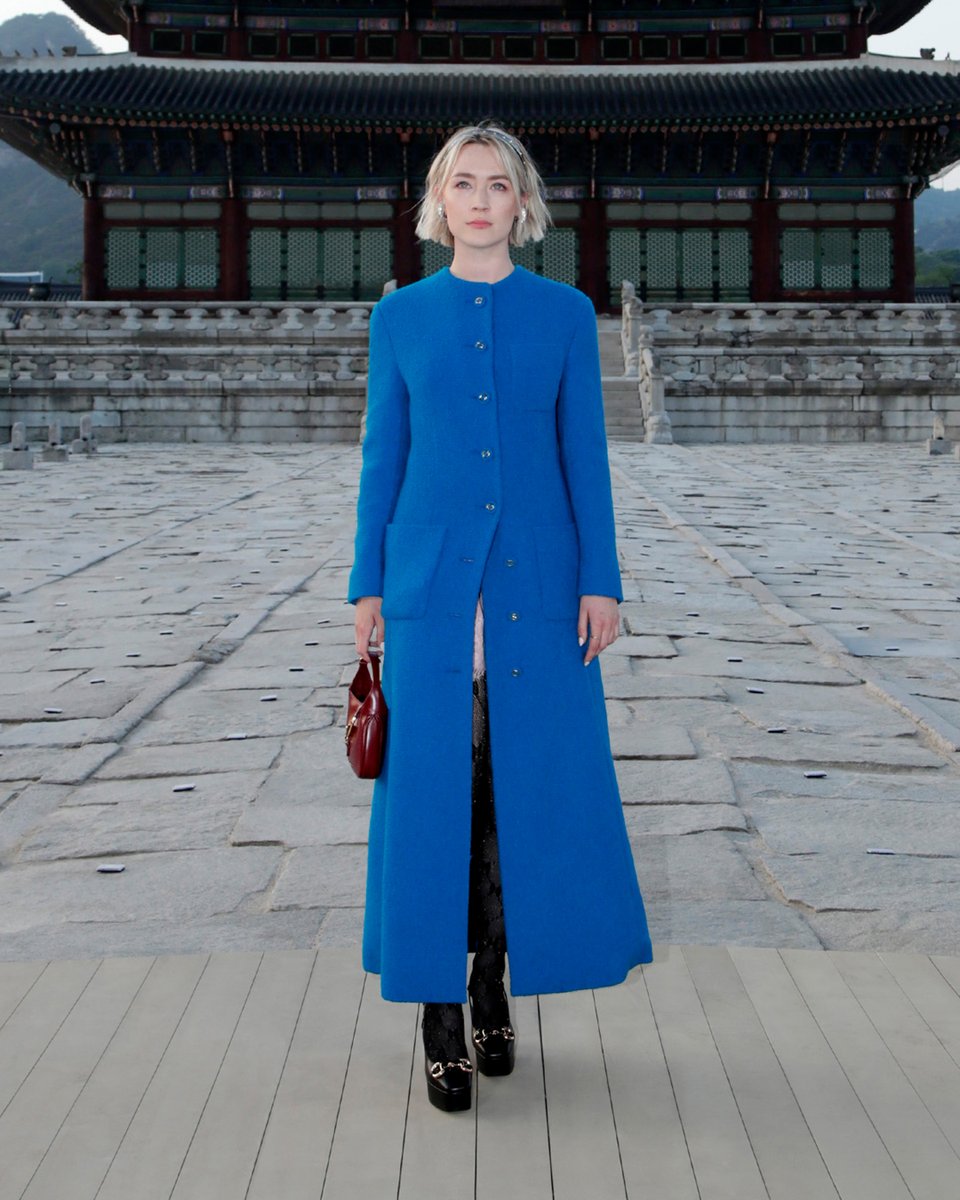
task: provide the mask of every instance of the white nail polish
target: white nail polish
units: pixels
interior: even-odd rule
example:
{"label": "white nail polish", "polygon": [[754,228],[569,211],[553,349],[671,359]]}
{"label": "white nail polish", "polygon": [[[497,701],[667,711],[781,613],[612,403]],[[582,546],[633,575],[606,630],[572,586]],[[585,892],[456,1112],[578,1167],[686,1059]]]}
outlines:
{"label": "white nail polish", "polygon": [[578,637],[578,645],[581,646],[584,644],[585,639],[581,636],[582,637]]}

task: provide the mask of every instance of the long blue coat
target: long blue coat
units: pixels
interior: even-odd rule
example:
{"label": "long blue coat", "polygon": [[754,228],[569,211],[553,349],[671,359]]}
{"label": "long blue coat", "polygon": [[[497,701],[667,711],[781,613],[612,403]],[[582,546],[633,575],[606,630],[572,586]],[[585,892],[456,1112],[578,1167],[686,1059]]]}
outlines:
{"label": "long blue coat", "polygon": [[588,988],[619,983],[633,965],[651,960],[651,947],[611,757],[599,658],[585,667],[576,629],[580,594],[622,598],[603,414],[595,313],[583,293],[518,267],[494,285],[463,280],[446,269],[385,296],[371,313],[368,404],[349,600],[382,595],[384,623],[383,687],[389,711],[385,765],[373,788],[362,965],[381,976],[381,993],[388,1000],[464,1002],[471,826],[472,670],[475,608],[482,590],[491,758],[511,989],[517,995]]}

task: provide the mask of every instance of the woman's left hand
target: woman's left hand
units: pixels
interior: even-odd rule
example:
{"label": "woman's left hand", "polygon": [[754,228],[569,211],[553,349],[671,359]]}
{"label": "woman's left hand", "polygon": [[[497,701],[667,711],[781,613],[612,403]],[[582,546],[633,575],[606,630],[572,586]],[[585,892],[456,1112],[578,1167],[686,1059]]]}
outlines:
{"label": "woman's left hand", "polygon": [[617,639],[619,630],[619,620],[618,603],[615,598],[597,595],[581,595],[580,600],[578,623],[578,639],[581,646],[587,641],[588,645],[583,664],[588,665],[598,654]]}

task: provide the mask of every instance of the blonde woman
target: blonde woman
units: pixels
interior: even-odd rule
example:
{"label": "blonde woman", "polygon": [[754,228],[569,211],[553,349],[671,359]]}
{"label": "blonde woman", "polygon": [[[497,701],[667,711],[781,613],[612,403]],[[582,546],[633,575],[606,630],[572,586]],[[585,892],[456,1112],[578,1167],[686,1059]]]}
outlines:
{"label": "blonde woman", "polygon": [[[634,965],[651,960],[650,941],[612,763],[599,658],[617,636],[621,594],[593,306],[581,292],[513,265],[509,248],[544,236],[550,220],[538,171],[521,141],[492,123],[456,130],[432,161],[417,222],[417,235],[454,248],[451,266],[382,298],[371,315],[368,405],[349,601],[355,604],[356,652],[365,659],[373,640],[384,643],[383,685],[390,716],[384,767],[373,788],[363,954],[364,969],[380,974],[384,999],[420,1003],[429,1100],[446,1111],[471,1107],[473,1065],[466,1044],[462,1004],[469,999],[476,1066],[486,1074],[510,1074],[516,1041],[504,981],[506,953],[513,996],[618,984]],[[467,953],[475,953],[466,989]]]}

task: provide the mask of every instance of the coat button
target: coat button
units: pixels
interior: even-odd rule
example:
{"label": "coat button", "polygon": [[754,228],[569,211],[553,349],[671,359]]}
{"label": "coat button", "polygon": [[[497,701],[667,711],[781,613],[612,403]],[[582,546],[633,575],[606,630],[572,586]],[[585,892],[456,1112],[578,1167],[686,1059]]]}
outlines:
{"label": "coat button", "polygon": [[512,558],[507,558],[505,561],[505,566],[510,567],[514,567],[516,564],[516,560]]}
{"label": "coat button", "polygon": [[485,298],[482,296],[476,296],[474,302],[476,305],[481,306],[485,303]]}
{"label": "coat button", "polygon": [[496,507],[495,503],[489,501],[485,506],[487,511],[494,511]]}
{"label": "coat button", "polygon": [[522,674],[522,670],[516,667],[511,670],[511,675],[514,677],[518,677]]}
{"label": "coat button", "polygon": [[489,394],[485,393],[480,393],[477,397],[478,401],[482,403],[488,402],[490,398]]}
{"label": "coat button", "polygon": [[481,452],[481,457],[486,459],[491,457],[492,451],[489,449],[483,449]]}
{"label": "coat button", "polygon": [[475,348],[480,351],[485,350],[486,348],[486,343],[482,341],[478,340],[475,344]]}
{"label": "coat button", "polygon": [[514,611],[509,614],[511,621],[515,621],[519,620],[520,614]]}

